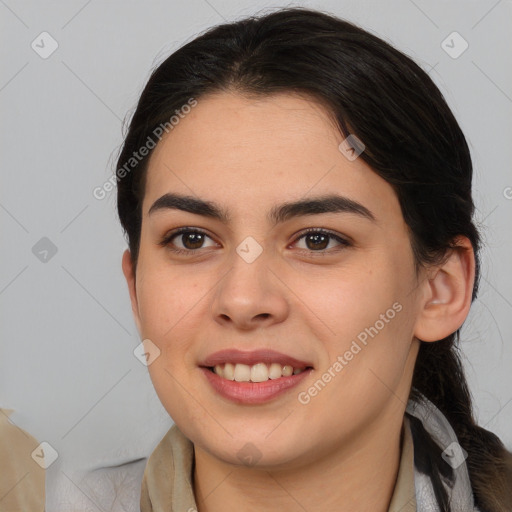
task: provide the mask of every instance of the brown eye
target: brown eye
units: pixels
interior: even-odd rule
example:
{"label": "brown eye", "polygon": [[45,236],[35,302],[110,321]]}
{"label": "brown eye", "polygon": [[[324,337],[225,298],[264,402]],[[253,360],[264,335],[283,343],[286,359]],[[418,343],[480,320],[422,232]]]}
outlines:
{"label": "brown eye", "polygon": [[333,241],[337,242],[338,248],[341,246],[347,247],[351,245],[348,241],[337,235],[328,231],[322,230],[309,230],[297,238],[295,243],[303,239],[305,243],[305,249],[314,252],[321,252],[326,250],[331,242]]}
{"label": "brown eye", "polygon": [[[165,236],[163,240],[158,244],[178,254],[192,254],[196,251],[203,248],[215,246],[216,244],[207,234],[197,229],[182,228]],[[210,245],[204,245],[207,239],[211,240]]]}
{"label": "brown eye", "polygon": [[185,248],[190,249],[199,249],[204,242],[205,235],[201,233],[193,232],[184,233],[178,236],[181,236],[181,241]]}
{"label": "brown eye", "polygon": [[317,249],[324,249],[328,246],[330,237],[322,233],[317,233],[311,234],[306,235],[305,240],[307,247],[312,250]]}

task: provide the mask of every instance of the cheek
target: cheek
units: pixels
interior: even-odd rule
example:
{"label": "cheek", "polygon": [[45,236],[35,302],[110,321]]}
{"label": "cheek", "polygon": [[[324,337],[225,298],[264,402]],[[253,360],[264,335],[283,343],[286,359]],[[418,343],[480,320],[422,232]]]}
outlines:
{"label": "cheek", "polygon": [[197,326],[197,316],[205,313],[207,283],[201,283],[198,277],[194,278],[193,273],[180,271],[179,268],[160,270],[153,269],[142,273],[137,289],[142,332],[143,337],[151,339],[163,352],[171,351],[175,353],[184,351],[189,340],[187,339],[192,333],[193,326]]}
{"label": "cheek", "polygon": [[305,302],[329,328],[327,332],[341,340],[356,334],[360,330],[378,320],[380,313],[384,313],[397,300],[398,290],[397,284],[389,279],[389,272],[379,270],[379,265],[375,264],[366,266],[359,264],[350,265],[330,273],[325,272],[309,275],[307,280],[296,279],[296,287],[299,291],[298,295],[305,298]]}
{"label": "cheek", "polygon": [[[408,293],[411,285],[407,279],[408,273],[407,265],[402,265],[401,272],[394,268],[393,262],[383,257],[378,261],[374,260],[372,265],[347,268],[328,281],[317,281],[316,288],[312,286],[313,294],[309,294],[311,307],[329,328],[326,332],[329,342],[327,347],[329,359],[326,363],[331,364],[340,356],[349,351],[350,366],[355,367],[366,366],[366,370],[373,366],[388,366],[391,371],[404,364],[411,338],[410,309]],[[358,364],[351,363],[357,359]]]}
{"label": "cheek", "polygon": [[190,402],[190,391],[195,395],[189,388],[191,371],[196,371],[195,353],[189,349],[197,337],[198,327],[202,324],[197,318],[202,318],[204,323],[206,303],[205,289],[191,273],[174,269],[154,270],[154,265],[151,270],[141,273],[140,287],[138,288],[139,310],[143,337],[151,340],[160,350],[159,356],[148,367],[149,374],[156,392],[161,402],[174,421],[181,421],[187,423],[191,421],[204,422],[200,414],[192,409],[183,407],[184,403]]}

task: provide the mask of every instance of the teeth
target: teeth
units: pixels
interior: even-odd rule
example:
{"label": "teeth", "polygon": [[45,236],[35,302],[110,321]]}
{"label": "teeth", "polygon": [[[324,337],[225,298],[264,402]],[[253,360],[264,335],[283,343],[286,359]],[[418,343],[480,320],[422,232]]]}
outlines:
{"label": "teeth", "polygon": [[238,382],[247,382],[250,380],[251,374],[251,367],[247,365],[243,364],[237,364],[235,365],[234,374],[234,380]]}
{"label": "teeth", "polygon": [[270,366],[269,371],[269,378],[272,379],[276,379],[281,377],[282,375],[282,367],[280,364],[276,363],[272,363]]}
{"label": "teeth", "polygon": [[228,380],[234,380],[234,365],[230,363],[226,363],[224,366],[223,371],[223,375],[219,374],[216,370],[220,365],[215,366],[215,372],[222,377],[223,377]]}
{"label": "teeth", "polygon": [[251,367],[250,374],[250,380],[253,382],[262,382],[268,380],[269,376],[269,371],[267,365],[263,363],[259,363]]}
{"label": "teeth", "polygon": [[275,363],[268,365],[264,363],[259,363],[252,365],[226,363],[222,365],[216,365],[213,370],[219,376],[229,380],[240,382],[263,382],[269,379],[276,379],[301,373],[306,368],[294,368],[289,365],[282,365]]}
{"label": "teeth", "polygon": [[288,365],[285,365],[282,370],[283,377],[284,376],[291,376],[293,373],[293,367]]}

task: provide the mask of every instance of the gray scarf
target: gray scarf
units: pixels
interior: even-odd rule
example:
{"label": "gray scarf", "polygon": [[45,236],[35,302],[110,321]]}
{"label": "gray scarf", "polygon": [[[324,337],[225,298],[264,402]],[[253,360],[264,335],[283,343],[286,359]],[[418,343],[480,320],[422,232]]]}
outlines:
{"label": "gray scarf", "polygon": [[409,417],[414,444],[414,477],[417,506],[417,512],[444,512],[445,508],[449,503],[451,512],[481,512],[474,504],[473,495],[466,462],[467,453],[458,443],[457,436],[444,414],[431,402],[421,394],[417,401],[409,400],[406,411]]}

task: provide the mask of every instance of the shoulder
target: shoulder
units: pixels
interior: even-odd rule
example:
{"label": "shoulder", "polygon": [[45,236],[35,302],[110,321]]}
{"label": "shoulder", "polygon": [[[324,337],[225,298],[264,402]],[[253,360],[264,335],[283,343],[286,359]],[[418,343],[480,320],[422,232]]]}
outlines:
{"label": "shoulder", "polygon": [[38,440],[25,430],[15,425],[9,418],[13,410],[0,408],[0,459],[2,466],[0,473],[0,509],[5,510],[23,510],[27,512],[41,510],[45,500],[45,466],[47,462],[44,451],[45,446],[40,444]]}

